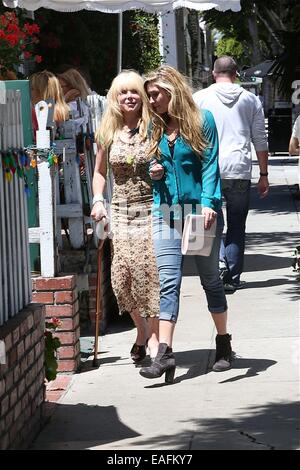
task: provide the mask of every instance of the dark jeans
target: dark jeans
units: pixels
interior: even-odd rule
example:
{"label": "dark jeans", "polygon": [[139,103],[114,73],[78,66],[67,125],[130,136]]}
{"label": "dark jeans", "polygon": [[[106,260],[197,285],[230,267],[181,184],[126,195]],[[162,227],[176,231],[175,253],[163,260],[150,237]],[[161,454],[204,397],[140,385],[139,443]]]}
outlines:
{"label": "dark jeans", "polygon": [[[229,273],[224,279],[224,282],[235,283],[239,283],[241,274],[243,270],[244,259],[245,241],[246,220],[249,208],[250,192],[250,188],[251,184],[250,180],[232,179],[222,179],[222,191],[226,209],[227,230],[222,239],[220,250],[220,260],[226,263]],[[221,215],[221,222],[224,228],[224,219]]]}

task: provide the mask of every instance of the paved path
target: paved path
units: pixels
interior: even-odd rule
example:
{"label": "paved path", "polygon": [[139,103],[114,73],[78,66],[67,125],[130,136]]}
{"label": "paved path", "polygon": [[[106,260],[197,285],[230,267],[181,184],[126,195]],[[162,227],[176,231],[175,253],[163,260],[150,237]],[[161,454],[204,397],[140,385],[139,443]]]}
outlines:
{"label": "paved path", "polygon": [[[269,198],[262,201],[257,196],[254,187],[247,227],[246,267],[243,278],[247,283],[246,288],[229,296],[229,329],[233,337],[233,347],[238,356],[232,370],[218,374],[210,370],[213,358],[215,333],[192,261],[185,266],[180,317],[176,330],[174,343],[177,363],[176,384],[164,387],[162,379],[151,381],[141,378],[129,357],[129,350],[135,338],[134,330],[110,333],[100,339],[101,365],[99,369],[89,369],[90,361],[86,362],[83,371],[72,378],[71,386],[59,401],[54,415],[34,444],[34,449],[99,449],[114,450],[149,449],[153,450],[222,449],[262,450],[277,449],[300,449],[299,426],[299,307],[299,285],[291,267],[291,255],[299,240],[299,215],[297,209],[299,202],[292,199],[289,187],[297,182],[297,159],[274,157],[270,163],[270,179],[272,186]],[[257,166],[255,166],[253,182],[257,181]]]}

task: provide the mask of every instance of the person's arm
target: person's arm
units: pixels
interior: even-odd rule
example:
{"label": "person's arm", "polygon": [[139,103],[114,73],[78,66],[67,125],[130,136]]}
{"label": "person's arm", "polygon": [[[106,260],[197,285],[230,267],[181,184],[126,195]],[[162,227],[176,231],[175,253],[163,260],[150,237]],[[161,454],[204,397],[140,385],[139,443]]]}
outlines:
{"label": "person's arm", "polygon": [[291,156],[295,155],[299,156],[299,150],[300,152],[299,145],[299,141],[297,137],[292,136],[289,143],[289,152]]}
{"label": "person's arm", "polygon": [[265,127],[265,121],[264,114],[261,103],[257,99],[256,105],[256,109],[253,118],[251,128],[251,137],[256,153],[259,165],[260,171],[260,176],[257,188],[261,198],[266,197],[268,193],[269,189],[268,172],[268,144],[266,132]]}
{"label": "person's arm", "polygon": [[97,153],[93,178],[93,192],[94,196],[93,201],[93,205],[91,213],[91,217],[97,222],[108,215],[104,206],[104,199],[103,195],[105,187],[107,166],[106,151],[99,145]]}
{"label": "person's arm", "polygon": [[213,116],[208,110],[203,113],[203,135],[208,144],[203,152],[202,159],[202,191],[201,198],[202,212],[205,217],[205,228],[209,229],[217,215],[217,211],[221,205],[221,182],[218,163],[219,151],[218,133]]}
{"label": "person's arm", "polygon": [[267,196],[269,190],[268,171],[268,151],[256,151],[258,161],[260,170],[260,177],[258,183],[257,189],[259,194],[260,194],[261,199]]}

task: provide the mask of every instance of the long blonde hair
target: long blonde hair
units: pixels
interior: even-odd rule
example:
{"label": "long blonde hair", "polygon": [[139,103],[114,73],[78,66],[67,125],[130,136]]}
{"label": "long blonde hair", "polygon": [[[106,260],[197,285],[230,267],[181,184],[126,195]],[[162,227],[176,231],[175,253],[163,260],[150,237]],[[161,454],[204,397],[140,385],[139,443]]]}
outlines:
{"label": "long blonde hair", "polygon": [[86,100],[87,97],[91,92],[85,80],[81,74],[75,69],[71,68],[64,72],[65,73],[58,74],[58,78],[62,78],[66,83],[69,87],[71,89],[73,89],[78,90],[80,98]]}
{"label": "long blonde hair", "polygon": [[[203,123],[202,116],[193,99],[191,90],[184,76],[174,68],[168,65],[164,65],[151,72],[145,77],[144,86],[147,92],[147,85],[150,83],[163,89],[170,95],[170,99],[167,113],[168,117],[174,118],[177,122],[179,133],[190,146],[197,155],[201,156],[203,150],[207,145],[202,132]],[[156,155],[159,159],[160,155],[159,148],[159,143],[167,126],[167,122],[152,110],[152,122],[153,126],[149,154]]]}
{"label": "long blonde hair", "polygon": [[52,99],[55,101],[54,112],[54,116],[53,118],[55,122],[65,121],[69,119],[70,108],[69,107],[64,100],[62,90],[59,82],[56,76],[50,72],[46,70],[33,74],[30,78],[30,83],[32,91],[36,99],[34,100],[37,102],[43,100]]}
{"label": "long blonde hair", "polygon": [[122,129],[123,125],[123,116],[119,106],[118,97],[122,90],[135,90],[141,98],[142,102],[139,130],[139,134],[144,141],[147,137],[147,130],[150,118],[149,102],[144,87],[143,79],[137,72],[130,70],[124,70],[114,78],[107,95],[107,102],[105,112],[95,135],[96,140],[104,149],[108,149],[113,141],[116,132]]}

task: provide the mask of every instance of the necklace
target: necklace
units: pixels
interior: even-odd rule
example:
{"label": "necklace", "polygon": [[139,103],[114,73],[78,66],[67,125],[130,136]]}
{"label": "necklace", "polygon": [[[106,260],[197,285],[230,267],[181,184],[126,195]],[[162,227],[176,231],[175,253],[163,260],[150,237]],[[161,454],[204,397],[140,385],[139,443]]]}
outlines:
{"label": "necklace", "polygon": [[171,140],[168,136],[168,143],[169,147],[173,147],[174,146],[176,141],[178,137],[178,134],[176,133],[175,137],[172,139]]}

